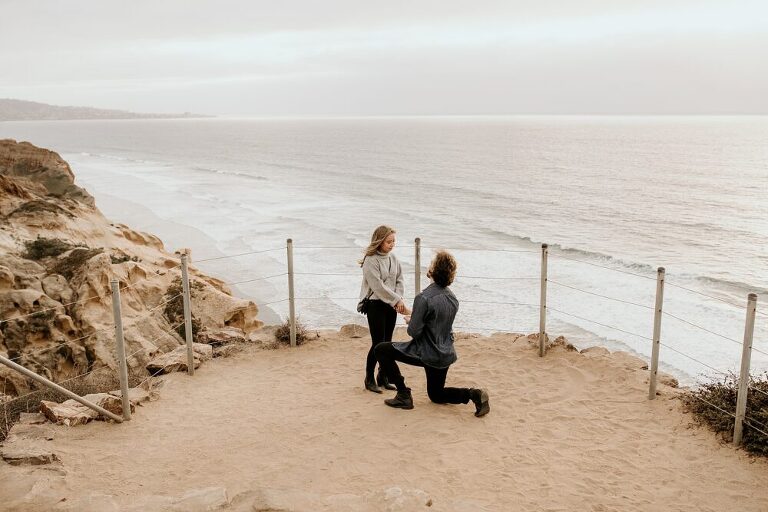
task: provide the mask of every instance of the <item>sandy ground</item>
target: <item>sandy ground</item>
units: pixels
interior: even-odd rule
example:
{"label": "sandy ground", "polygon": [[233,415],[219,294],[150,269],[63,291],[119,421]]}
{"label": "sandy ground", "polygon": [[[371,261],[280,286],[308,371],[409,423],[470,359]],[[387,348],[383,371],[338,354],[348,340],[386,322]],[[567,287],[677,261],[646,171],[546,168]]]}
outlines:
{"label": "sandy ground", "polygon": [[647,371],[639,370],[637,361],[621,354],[579,353],[555,346],[543,359],[525,338],[507,335],[458,339],[459,359],[448,374],[449,384],[487,387],[491,397],[491,414],[475,419],[472,405],[436,405],[427,400],[423,370],[405,366],[404,373],[414,392],[415,410],[405,411],[384,407],[381,396],[363,390],[363,366],[369,340],[326,333],[299,349],[249,350],[235,357],[207,362],[192,378],[180,373],[166,377],[159,400],[138,408],[132,421],[121,425],[98,422],[73,428],[57,427],[53,448],[61,457],[63,471],[0,467],[0,492],[11,493],[13,482],[39,482],[26,497],[6,495],[5,510],[50,510],[39,503],[57,498],[59,509],[132,510],[164,509],[150,497],[177,497],[197,489],[224,488],[234,510],[254,510],[254,496],[267,493],[283,505],[270,510],[679,511],[768,510],[768,464],[718,441],[711,432],[691,426],[692,418],[682,413],[674,389],[660,386],[661,397],[647,401]]}

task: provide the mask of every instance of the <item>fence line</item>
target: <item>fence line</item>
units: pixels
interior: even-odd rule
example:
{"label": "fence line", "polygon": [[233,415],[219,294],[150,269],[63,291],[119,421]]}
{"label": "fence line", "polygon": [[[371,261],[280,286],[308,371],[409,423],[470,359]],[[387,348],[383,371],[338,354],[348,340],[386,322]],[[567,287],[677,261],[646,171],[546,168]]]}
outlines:
{"label": "fence line", "polygon": [[642,335],[621,329],[617,327],[595,321],[588,318],[583,317],[554,308],[550,306],[546,309],[553,311],[596,324],[608,328],[627,334],[641,338],[649,341],[653,341],[652,338]]}
{"label": "fence line", "polygon": [[201,263],[219,260],[228,259],[249,255],[261,254],[285,249],[284,245],[283,247],[276,248],[263,250],[253,251],[235,254],[196,260],[192,263]]}
{"label": "fence line", "polygon": [[[743,307],[743,305],[739,305],[718,297],[717,297],[689,288],[674,283],[668,282],[667,284],[676,288],[682,289],[690,292],[696,294],[718,301],[732,306],[736,308],[741,310]],[[768,317],[768,313],[759,312],[755,313],[760,316]]]}
{"label": "fence line", "polygon": [[687,321],[672,314],[663,311],[663,314],[686,324],[697,328],[714,335],[732,342],[742,347],[742,342],[733,339],[726,336],[710,330],[697,324]]}
{"label": "fence line", "polygon": [[584,293],[604,298],[611,300],[644,308],[648,309],[653,310],[654,308],[650,306],[640,304],[633,302],[604,295],[593,292],[586,291],[576,287],[568,285],[555,281],[551,279],[548,279],[547,282]]}
{"label": "fence line", "polygon": [[469,248],[456,248],[437,246],[422,246],[422,248],[434,250],[438,249],[442,249],[450,251],[456,251],[479,252],[493,252],[516,253],[520,253],[539,254],[539,251],[535,250],[521,250],[499,249],[491,249]]}
{"label": "fence line", "polygon": [[553,257],[557,258],[585,264],[588,265],[605,269],[616,272],[634,276],[640,278],[652,280],[656,281],[656,278],[614,268],[589,262],[582,260],[567,257],[562,255],[552,254]]}
{"label": "fence line", "polygon": [[538,304],[524,303],[509,302],[499,301],[491,301],[469,300],[462,300],[461,303],[470,303],[487,304],[506,305],[519,306],[538,307]]}
{"label": "fence line", "polygon": [[261,280],[265,280],[288,275],[287,271],[282,273],[268,276],[259,277],[241,281],[233,282],[224,282],[224,284],[231,286],[235,286],[235,285],[258,281]]}
{"label": "fence line", "polygon": [[[753,424],[764,425],[755,419],[745,415],[744,406],[746,394],[750,389],[767,396],[766,392],[744,383],[744,367],[748,378],[749,366],[749,355],[752,350],[767,355],[764,351],[752,347],[751,332],[743,343],[678,316],[662,310],[663,296],[664,270],[659,267],[657,278],[553,253],[554,258],[592,266],[657,282],[657,303],[655,307],[624,299],[582,289],[578,287],[547,278],[546,271],[548,251],[546,244],[542,244],[541,277],[513,276],[458,275],[455,279],[500,281],[511,280],[541,280],[541,304],[512,301],[474,300],[461,301],[470,304],[483,304],[506,305],[518,307],[539,307],[540,321],[539,333],[540,355],[544,355],[544,340],[547,334],[545,323],[548,312],[565,315],[654,343],[654,362],[658,346],[662,346],[721,375],[730,375],[659,340],[660,317],[666,316],[703,331],[739,345],[743,347],[741,383],[736,414],[730,413],[700,397],[693,395],[698,399],[736,419],[736,431],[740,430],[742,422],[759,431]],[[649,337],[547,305],[545,299],[549,281],[554,285],[608,300],[656,311],[653,339]],[[289,301],[290,311],[291,345],[295,347],[295,301],[334,300],[356,300],[360,297],[338,297],[327,295],[304,297],[295,297],[293,286],[293,276],[360,276],[359,272],[296,272],[293,268],[293,250],[342,249],[363,250],[357,246],[294,246],[292,240],[288,238],[286,246],[203,259],[196,262],[200,263],[287,250],[287,272],[224,283],[231,286],[288,276],[288,298],[257,304],[262,307]],[[175,337],[177,328],[185,323],[189,333],[190,316],[188,312],[191,308],[188,276],[185,271],[184,262],[187,255],[181,255],[182,263],[166,269],[171,271],[181,266],[181,275],[185,291],[162,301],[131,321],[125,328],[131,328],[167,304],[183,296],[185,303],[185,321],[179,322],[150,342],[155,342],[164,336]],[[0,324],[37,315],[105,296],[110,292],[106,291],[104,295],[95,295],[65,304],[44,309],[10,319],[0,320]],[[18,356],[14,359],[41,354],[91,337],[109,329],[104,328],[72,340],[67,340],[53,346]],[[420,293],[420,252],[422,247],[418,238],[415,245],[397,246],[404,248],[416,248],[415,261],[419,268],[402,275],[415,276],[415,293]],[[505,249],[452,248],[453,251],[471,251],[538,254],[538,251]],[[476,331],[514,333],[512,329],[456,325],[455,328]],[[736,307],[741,307],[726,300],[673,283],[666,284]],[[756,296],[750,294],[747,318],[754,320],[754,315],[768,316],[755,310]],[[99,365],[82,374],[66,379],[62,384],[108,368],[108,365]],[[113,295],[117,297],[119,291],[129,289],[155,276],[150,275],[116,290]],[[118,350],[118,360],[126,361],[146,349],[142,347],[126,356]],[[9,403],[40,391],[37,390],[5,402]],[[651,390],[655,383],[655,365],[651,378]],[[314,329],[335,329],[339,326],[311,328]],[[150,375],[142,381],[142,385],[156,375]],[[188,350],[191,350],[190,336],[187,336]],[[514,325],[518,323],[518,319],[511,319]],[[427,250],[436,247],[424,246]]]}
{"label": "fence line", "polygon": [[733,413],[731,413],[708,401],[695,394],[693,394],[689,396],[691,396],[701,401],[731,417],[736,418],[736,415]]}
{"label": "fence line", "polygon": [[665,347],[680,355],[698,363],[705,367],[706,367],[717,373],[727,376],[730,374],[724,372],[713,367],[689,355],[684,353],[669,345],[665,343],[660,343],[660,345]]}
{"label": "fence line", "polygon": [[[746,425],[762,434],[766,436],[768,436],[768,432],[765,431],[756,427],[750,423],[750,419],[745,422],[747,424]],[[753,420],[751,420],[751,421],[755,421]]]}

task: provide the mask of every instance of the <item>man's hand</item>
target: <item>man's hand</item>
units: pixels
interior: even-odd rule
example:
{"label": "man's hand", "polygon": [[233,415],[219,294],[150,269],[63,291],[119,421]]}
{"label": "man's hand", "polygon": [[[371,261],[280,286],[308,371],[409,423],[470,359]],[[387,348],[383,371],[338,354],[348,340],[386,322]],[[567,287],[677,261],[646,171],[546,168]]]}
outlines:
{"label": "man's hand", "polygon": [[406,324],[409,324],[410,322],[411,316],[409,315],[405,315],[404,318]]}

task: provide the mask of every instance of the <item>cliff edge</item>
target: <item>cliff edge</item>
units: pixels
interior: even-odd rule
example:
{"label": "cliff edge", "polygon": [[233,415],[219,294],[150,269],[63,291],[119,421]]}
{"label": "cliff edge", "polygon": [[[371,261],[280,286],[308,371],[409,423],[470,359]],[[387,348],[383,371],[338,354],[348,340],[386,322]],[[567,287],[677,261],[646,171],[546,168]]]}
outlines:
{"label": "cliff edge", "polygon": [[[183,343],[178,325],[183,318],[181,313],[179,257],[166,251],[160,238],[108,221],[96,207],[93,197],[75,183],[75,177],[69,166],[57,153],[27,143],[0,139],[0,353],[26,367],[55,381],[61,381],[101,365],[116,368],[115,341],[110,281],[117,278],[120,283],[123,322],[129,367],[142,370],[149,360],[160,353],[173,350]],[[256,317],[259,310],[253,302],[234,297],[224,283],[190,268],[192,311],[196,328],[237,327],[248,333],[263,325]],[[0,395],[15,396],[30,391],[31,382],[4,366],[0,366]]]}

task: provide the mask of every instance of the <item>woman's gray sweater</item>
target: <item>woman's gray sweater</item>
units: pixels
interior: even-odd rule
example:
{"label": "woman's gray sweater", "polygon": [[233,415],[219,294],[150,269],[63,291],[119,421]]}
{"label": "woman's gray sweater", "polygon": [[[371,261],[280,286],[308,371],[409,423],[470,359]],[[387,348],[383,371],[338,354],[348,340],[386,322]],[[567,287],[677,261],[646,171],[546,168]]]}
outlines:
{"label": "woman's gray sweater", "polygon": [[378,252],[371,256],[366,256],[362,266],[363,276],[359,300],[369,296],[372,300],[378,299],[394,307],[399,301],[403,300],[404,288],[404,282],[400,263],[392,252],[386,254]]}

